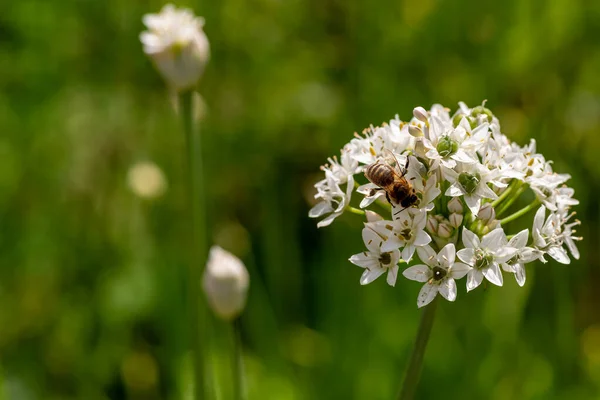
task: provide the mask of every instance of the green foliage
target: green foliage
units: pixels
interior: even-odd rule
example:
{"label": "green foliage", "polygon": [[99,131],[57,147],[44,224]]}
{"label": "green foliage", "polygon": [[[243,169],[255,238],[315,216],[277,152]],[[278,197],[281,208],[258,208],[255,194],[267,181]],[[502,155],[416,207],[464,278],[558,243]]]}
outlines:
{"label": "green foliage", "polygon": [[[553,262],[530,269],[524,289],[508,278],[503,288],[490,287],[467,294],[461,286],[457,303],[440,302],[419,390],[419,398],[474,399],[594,399],[600,397],[600,294],[595,288],[600,260],[592,251],[598,240],[600,92],[600,3],[579,0],[482,2],[422,0],[344,2],[335,0],[229,0],[186,4],[205,17],[213,54],[200,88],[207,109],[201,124],[206,170],[210,172],[206,187],[212,240],[243,258],[251,274],[250,298],[242,320],[250,399],[392,399],[398,389],[420,315],[414,302],[420,286],[400,279],[395,289],[380,281],[363,288],[358,283],[360,272],[346,258],[362,249],[360,216],[349,214],[320,231],[307,216],[319,166],[356,132],[394,116],[409,119],[413,106],[464,102],[474,106],[487,99],[507,135],[523,145],[531,136],[538,141],[538,150],[555,161],[556,170],[571,173],[580,205],[582,259],[566,267]],[[141,15],[160,10],[160,2],[7,0],[0,5],[0,145],[0,399],[176,399],[188,397],[191,375],[188,355],[184,240],[183,137],[167,91],[140,48]],[[137,198],[128,187],[128,171],[137,161],[153,160],[164,172],[169,186],[163,196],[152,200]],[[228,350],[232,342],[225,324],[213,320],[207,345],[221,399],[230,397]]]}

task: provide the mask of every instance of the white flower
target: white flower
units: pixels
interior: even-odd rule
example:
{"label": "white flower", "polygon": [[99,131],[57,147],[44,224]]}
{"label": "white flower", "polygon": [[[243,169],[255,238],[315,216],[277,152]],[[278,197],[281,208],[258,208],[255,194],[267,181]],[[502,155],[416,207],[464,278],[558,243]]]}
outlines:
{"label": "white flower", "polygon": [[382,251],[382,238],[376,232],[366,226],[362,231],[362,237],[368,251],[353,255],[349,260],[352,263],[365,269],[360,281],[361,285],[365,285],[372,282],[387,271],[387,283],[391,286],[395,286],[398,272],[398,262],[400,258],[400,253],[397,249],[390,251]]}
{"label": "white flower", "polygon": [[463,196],[468,207],[471,211],[473,215],[477,215],[481,206],[481,202],[482,198],[496,199],[498,197],[495,192],[488,187],[488,183],[492,183],[498,186],[507,186],[494,180],[496,176],[494,172],[490,171],[484,166],[480,164],[462,164],[457,167],[456,171],[451,169],[445,169],[444,173],[446,177],[452,184],[446,191],[444,195],[454,197]]}
{"label": "white flower", "polygon": [[457,290],[455,279],[459,279],[465,276],[469,272],[471,268],[467,265],[460,262],[455,262],[455,245],[449,242],[437,255],[430,246],[419,247],[417,250],[419,257],[426,265],[422,264],[413,266],[405,270],[403,274],[406,278],[420,282],[426,282],[420,291],[417,302],[419,308],[428,304],[434,299],[438,292],[449,301],[455,301],[457,294]]}
{"label": "white flower", "polygon": [[502,228],[497,228],[486,235],[480,240],[478,236],[466,228],[463,228],[462,237],[463,244],[465,247],[457,252],[458,258],[472,267],[468,274],[467,287],[467,291],[471,291],[480,285],[484,277],[490,282],[498,286],[502,286],[503,279],[499,264],[505,262],[511,258],[516,254],[517,250],[513,247],[508,246],[506,237]]}
{"label": "white flower", "polygon": [[502,264],[502,267],[505,271],[514,273],[516,280],[520,287],[524,285],[526,278],[525,264],[537,260],[542,254],[542,252],[534,248],[526,246],[530,230],[526,229],[520,232],[510,239],[507,246],[516,248],[516,252],[513,257]]}
{"label": "white flower", "polygon": [[243,310],[246,304],[247,292],[249,284],[249,275],[244,265],[237,257],[217,246],[213,246],[210,251],[209,258],[203,277],[203,288],[209,304],[214,312],[221,318],[225,320],[232,320],[238,316]]}
{"label": "white flower", "polygon": [[458,162],[465,163],[474,163],[478,162],[475,152],[484,145],[486,140],[489,135],[489,127],[487,123],[479,126],[472,131],[465,118],[455,129],[451,123],[444,123],[438,118],[432,117],[432,124],[429,133],[429,140],[425,139],[424,144],[428,151],[425,155],[432,160],[438,160],[445,168],[454,168]]}
{"label": "white flower", "polygon": [[[578,225],[579,220],[569,224],[565,224],[573,214],[563,218],[559,213],[552,213],[545,219],[546,208],[542,205],[538,210],[534,218],[532,233],[535,247],[562,264],[569,264],[570,260],[566,250],[562,247],[565,241],[575,259],[579,259],[579,253],[574,243],[574,240],[581,240],[581,238],[573,237],[573,232],[572,227]],[[539,258],[544,262],[546,261],[543,255]]]}
{"label": "white flower", "polygon": [[382,246],[382,251],[391,251],[395,249],[402,248],[402,259],[407,262],[410,261],[417,247],[424,246],[431,242],[431,238],[424,230],[426,223],[426,213],[420,213],[414,216],[408,213],[402,213],[396,221],[378,221],[370,225],[381,237],[386,238]]}
{"label": "white flower", "polygon": [[334,219],[341,215],[349,204],[354,184],[354,180],[353,175],[347,175],[346,192],[342,191],[339,185],[339,181],[330,170],[324,167],[326,178],[315,185],[318,192],[314,198],[322,200],[309,210],[309,217],[314,218],[318,218],[329,213],[329,215],[318,223],[317,227],[321,228],[330,225]]}
{"label": "white flower", "polygon": [[209,57],[209,42],[203,30],[204,19],[195,16],[191,10],[175,8],[172,4],[166,4],[159,14],[145,14],[142,21],[148,29],[140,34],[140,39],[143,45],[144,51],[152,60],[156,67],[168,84],[178,91],[183,91],[193,88],[199,80]]}
{"label": "white flower", "polygon": [[361,194],[366,195],[363,199],[360,204],[360,208],[366,208],[374,202],[379,199],[386,200],[386,192],[378,186],[374,184],[369,182],[369,183],[359,186],[356,191]]}

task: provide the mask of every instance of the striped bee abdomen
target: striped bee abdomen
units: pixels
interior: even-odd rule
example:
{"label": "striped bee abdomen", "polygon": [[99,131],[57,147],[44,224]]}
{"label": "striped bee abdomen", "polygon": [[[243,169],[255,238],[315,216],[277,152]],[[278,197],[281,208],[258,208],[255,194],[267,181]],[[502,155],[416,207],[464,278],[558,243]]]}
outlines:
{"label": "striped bee abdomen", "polygon": [[365,171],[365,176],[373,183],[381,187],[385,187],[393,184],[395,179],[395,172],[392,167],[386,164],[380,163],[375,163],[368,166]]}

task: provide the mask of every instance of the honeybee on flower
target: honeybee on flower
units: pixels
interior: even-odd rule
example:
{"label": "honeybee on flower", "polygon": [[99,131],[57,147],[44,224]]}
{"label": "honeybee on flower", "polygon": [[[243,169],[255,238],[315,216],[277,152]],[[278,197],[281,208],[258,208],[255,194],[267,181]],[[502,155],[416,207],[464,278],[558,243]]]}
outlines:
{"label": "honeybee on flower", "polygon": [[[502,133],[499,120],[484,104],[471,108],[461,102],[457,111],[451,115],[449,109],[437,104],[429,109],[415,107],[411,120],[405,122],[396,117],[380,127],[370,127],[354,137],[342,150],[340,157],[332,157],[324,168],[325,178],[315,185],[317,204],[309,211],[309,217],[325,218],[318,223],[319,227],[327,226],[347,211],[368,216],[362,236],[368,251],[353,255],[349,261],[365,269],[360,282],[367,285],[387,272],[387,284],[395,285],[400,265],[405,267],[402,274],[409,279],[426,283],[418,299],[418,307],[426,306],[438,293],[451,302],[457,297],[455,281],[466,277],[466,291],[474,290],[485,280],[497,286],[503,286],[503,273],[513,274],[518,284],[523,287],[526,277],[526,265],[536,260],[547,261],[546,254],[560,263],[569,263],[571,258],[578,259],[576,228],[580,223],[569,209],[579,203],[574,196],[574,190],[566,185],[570,175],[553,172],[552,164],[536,151],[535,140],[524,146],[513,143]],[[514,232],[510,231],[513,220],[528,218],[531,229]],[[517,202],[525,193],[535,199],[522,209],[515,209]],[[357,208],[351,205],[353,192],[362,197]],[[388,163],[390,155],[397,159],[395,168]]]}

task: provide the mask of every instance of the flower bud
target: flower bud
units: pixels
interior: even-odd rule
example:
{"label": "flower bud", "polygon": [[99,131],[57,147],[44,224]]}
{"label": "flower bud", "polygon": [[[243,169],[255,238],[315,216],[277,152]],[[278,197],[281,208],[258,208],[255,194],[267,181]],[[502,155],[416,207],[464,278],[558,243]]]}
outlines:
{"label": "flower bud", "polygon": [[495,212],[494,208],[491,204],[487,203],[481,207],[477,216],[477,218],[481,220],[486,224],[495,219]]}
{"label": "flower bud", "polygon": [[203,288],[207,297],[208,303],[217,316],[225,320],[232,320],[238,316],[244,309],[246,302],[247,292],[249,284],[249,275],[243,263],[237,257],[217,246],[213,246],[210,251],[209,258],[203,277]]}
{"label": "flower bud", "polygon": [[434,216],[430,215],[429,215],[427,219],[426,226],[427,230],[432,234],[436,234],[437,232],[438,226],[438,222],[436,218]]}
{"label": "flower bud", "polygon": [[384,219],[378,214],[377,213],[370,210],[365,210],[366,217],[368,222],[374,222],[379,221]]}
{"label": "flower bud", "polygon": [[463,219],[463,215],[458,213],[452,213],[451,215],[450,213],[449,220],[450,224],[455,228],[457,228],[461,226]]}
{"label": "flower bud", "polygon": [[408,127],[409,134],[414,137],[421,137],[423,136],[423,132],[418,126],[410,124]]}
{"label": "flower bud", "polygon": [[413,113],[414,117],[422,122],[427,123],[428,119],[428,113],[424,108],[419,106],[413,109]]}
{"label": "flower bud", "polygon": [[449,212],[454,213],[462,214],[464,210],[463,207],[462,203],[459,197],[453,197],[448,203],[448,208]]}
{"label": "flower bud", "polygon": [[440,223],[438,227],[438,235],[442,238],[447,239],[451,237],[454,231],[452,227],[445,223]]}
{"label": "flower bud", "polygon": [[198,83],[209,57],[209,42],[203,30],[204,20],[194,15],[190,9],[177,9],[171,4],[166,4],[158,14],[145,14],[142,21],[148,29],[140,34],[140,39],[143,45],[144,52],[150,57],[157,69],[169,86],[179,92],[191,89]]}

